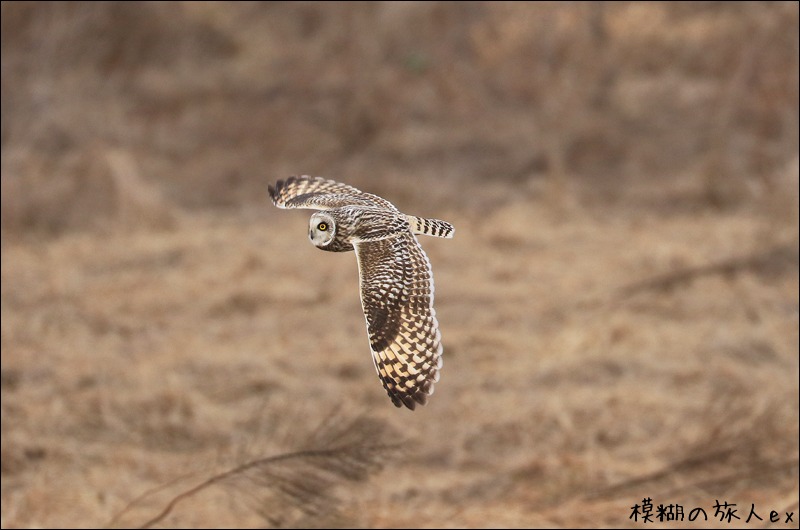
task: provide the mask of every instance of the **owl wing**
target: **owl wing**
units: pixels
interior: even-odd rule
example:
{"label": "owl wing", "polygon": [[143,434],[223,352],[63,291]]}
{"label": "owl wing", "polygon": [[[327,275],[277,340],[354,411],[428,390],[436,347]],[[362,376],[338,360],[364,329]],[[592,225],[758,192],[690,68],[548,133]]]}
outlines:
{"label": "owl wing", "polygon": [[361,300],[366,320],[369,340],[376,369],[386,391],[397,407],[405,406],[413,410],[417,403],[424,405],[434,390],[434,385],[439,379],[439,370],[442,365],[442,351],[441,338],[433,306],[434,288],[430,262],[414,235],[409,232],[402,232],[387,238],[354,244],[359,266]]}
{"label": "owl wing", "polygon": [[351,205],[376,206],[386,208],[397,212],[396,207],[386,200],[375,195],[365,193],[351,186],[320,177],[313,177],[305,176],[297,177],[293,176],[284,181],[280,179],[274,187],[270,185],[268,189],[274,204],[280,208],[299,208],[323,210]]}

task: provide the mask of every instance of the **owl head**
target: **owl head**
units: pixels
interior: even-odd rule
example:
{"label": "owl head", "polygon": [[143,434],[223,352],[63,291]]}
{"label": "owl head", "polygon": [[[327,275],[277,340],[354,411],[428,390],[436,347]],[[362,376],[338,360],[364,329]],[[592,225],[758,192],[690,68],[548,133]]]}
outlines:
{"label": "owl head", "polygon": [[309,224],[309,238],[314,245],[323,249],[329,245],[335,239],[337,225],[335,219],[329,214],[325,212],[317,212],[312,215]]}
{"label": "owl head", "polygon": [[338,215],[334,215],[336,210],[321,211],[312,215],[309,224],[309,238],[314,245],[323,250],[334,252],[338,252],[353,251],[353,246],[348,240],[348,223]]}

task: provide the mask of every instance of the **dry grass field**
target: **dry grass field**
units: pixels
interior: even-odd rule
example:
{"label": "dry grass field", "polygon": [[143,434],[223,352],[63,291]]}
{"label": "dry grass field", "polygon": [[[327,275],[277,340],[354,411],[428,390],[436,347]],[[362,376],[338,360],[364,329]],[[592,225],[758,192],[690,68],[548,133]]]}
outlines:
{"label": "dry grass field", "polygon": [[[798,528],[798,401],[798,4],[394,3],[354,4],[270,3],[35,4],[2,2],[2,527],[642,527],[630,518],[634,504],[683,505],[686,519],[653,527]],[[407,213],[446,219],[457,227],[454,240],[420,239],[435,269],[437,311],[445,349],[444,367],[431,402],[413,412],[392,406],[372,367],[359,298],[355,256],[320,252],[307,240],[308,211],[278,211],[268,199],[266,184],[303,172],[335,178],[386,197]],[[735,503],[739,520],[720,521],[714,502]],[[705,509],[708,519],[687,520],[695,507]],[[761,520],[746,521],[752,506]]]}

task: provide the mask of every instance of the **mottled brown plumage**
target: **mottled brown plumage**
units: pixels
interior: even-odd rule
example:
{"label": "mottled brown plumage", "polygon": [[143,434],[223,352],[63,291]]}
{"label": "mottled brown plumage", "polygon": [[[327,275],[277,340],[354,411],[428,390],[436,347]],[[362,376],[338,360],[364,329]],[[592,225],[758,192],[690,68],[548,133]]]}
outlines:
{"label": "mottled brown plumage", "polygon": [[386,200],[332,180],[302,176],[277,182],[269,191],[275,205],[281,208],[307,208],[321,210],[311,216],[309,238],[319,249],[338,252],[354,250],[358,260],[361,298],[375,368],[388,394],[397,407],[405,406],[413,410],[417,404],[425,404],[432,393],[442,365],[442,346],[433,304],[434,285],[430,263],[414,234],[422,234],[451,238],[454,232],[452,225],[443,221],[404,215]]}

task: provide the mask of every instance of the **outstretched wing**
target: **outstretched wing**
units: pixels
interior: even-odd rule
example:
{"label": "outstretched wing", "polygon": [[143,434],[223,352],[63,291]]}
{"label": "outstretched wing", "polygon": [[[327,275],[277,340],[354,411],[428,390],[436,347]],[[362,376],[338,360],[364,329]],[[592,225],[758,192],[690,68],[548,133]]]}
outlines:
{"label": "outstretched wing", "polygon": [[297,177],[293,176],[286,180],[279,180],[274,187],[268,186],[269,193],[275,205],[280,208],[299,208],[323,210],[351,205],[375,206],[387,208],[394,211],[398,210],[388,201],[375,195],[365,193],[351,186],[328,179],[305,176]]}
{"label": "outstretched wing", "polygon": [[366,319],[369,340],[376,369],[385,389],[397,408],[403,405],[413,410],[417,404],[425,404],[439,378],[439,370],[442,365],[442,351],[441,338],[433,306],[434,288],[430,262],[414,235],[408,231],[388,238],[354,244],[359,266],[361,300]]}

